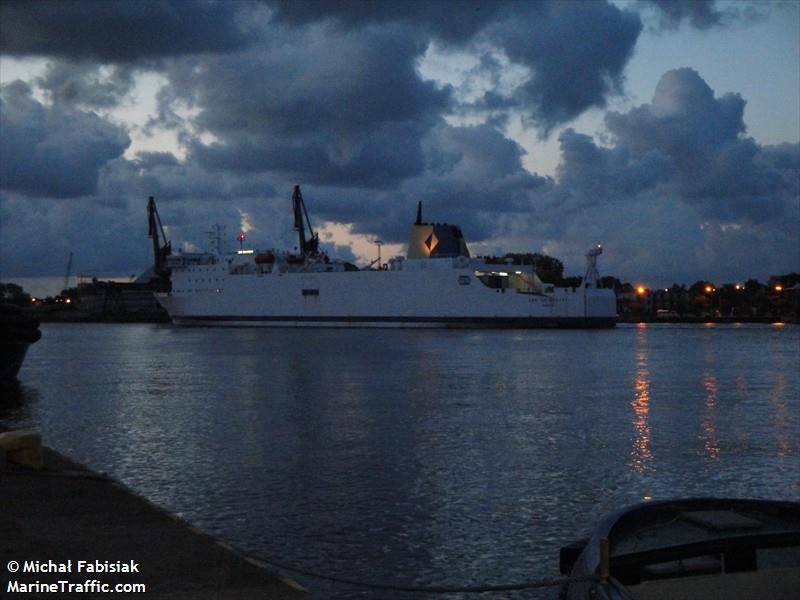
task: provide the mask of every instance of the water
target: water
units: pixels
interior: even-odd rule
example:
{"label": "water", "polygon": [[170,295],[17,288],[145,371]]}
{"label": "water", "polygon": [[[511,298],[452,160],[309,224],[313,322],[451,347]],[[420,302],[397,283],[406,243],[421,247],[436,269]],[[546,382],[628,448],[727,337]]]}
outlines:
{"label": "water", "polygon": [[[644,499],[694,495],[719,495],[800,500],[800,328],[795,326],[673,325],[623,326],[607,331],[448,331],[221,329],[183,329],[157,325],[47,324],[21,371],[20,401],[0,407],[0,427],[38,427],[47,444],[117,478],[157,504],[254,555],[349,579],[434,585],[500,583],[556,576],[559,546],[583,535],[602,514]],[[396,597],[294,575],[320,597]],[[517,593],[518,598],[556,597],[551,594]]]}

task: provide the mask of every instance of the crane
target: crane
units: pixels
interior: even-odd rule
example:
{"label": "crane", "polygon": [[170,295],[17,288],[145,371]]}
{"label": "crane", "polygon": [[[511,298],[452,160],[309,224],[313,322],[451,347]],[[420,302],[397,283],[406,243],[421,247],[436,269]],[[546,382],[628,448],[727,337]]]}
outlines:
{"label": "crane", "polygon": [[[294,216],[294,228],[298,232],[299,242],[299,251],[301,256],[316,256],[319,251],[319,239],[318,234],[313,231],[303,199],[301,194],[299,185],[295,185],[292,199]],[[310,238],[306,239],[305,233],[306,225],[309,231]]]}
{"label": "crane", "polygon": [[[167,240],[155,203],[154,197],[150,196],[147,207],[148,215],[148,224],[149,228],[148,235],[152,240],[153,244],[154,264],[154,268],[155,274],[159,281],[159,288],[166,289],[169,285],[169,269],[166,264],[166,257],[171,254],[171,242]],[[163,239],[163,245],[160,244]]]}
{"label": "crane", "polygon": [[67,264],[66,269],[62,291],[63,296],[69,288],[69,281],[71,273],[73,260],[73,252],[70,252]]}

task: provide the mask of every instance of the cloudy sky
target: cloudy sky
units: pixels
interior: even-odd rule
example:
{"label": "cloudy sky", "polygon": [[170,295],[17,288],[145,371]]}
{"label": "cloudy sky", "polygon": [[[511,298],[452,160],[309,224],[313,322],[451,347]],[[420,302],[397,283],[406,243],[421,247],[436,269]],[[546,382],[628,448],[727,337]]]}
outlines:
{"label": "cloudy sky", "polygon": [[154,195],[174,248],[207,248],[206,232],[216,223],[225,225],[232,248],[241,229],[253,247],[292,247],[290,189],[300,182],[314,224],[332,254],[366,263],[377,255],[374,239],[384,240],[383,255],[400,254],[419,199],[429,220],[460,223],[474,254],[520,251],[544,252],[563,260],[570,274],[582,274],[583,253],[596,242],[605,245],[600,272],[655,286],[706,279],[722,283],[800,270],[800,9],[797,2],[670,0],[514,0],[382,2],[155,0],[1,1],[0,10],[0,279],[31,282],[34,277],[49,278],[57,293],[71,252],[74,274],[126,276],[143,271],[151,261],[145,211],[147,196]]}

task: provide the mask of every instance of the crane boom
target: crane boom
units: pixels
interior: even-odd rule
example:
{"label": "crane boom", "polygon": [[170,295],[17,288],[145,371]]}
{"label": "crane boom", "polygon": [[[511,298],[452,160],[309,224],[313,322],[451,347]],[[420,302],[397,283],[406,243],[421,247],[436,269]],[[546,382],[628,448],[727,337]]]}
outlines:
{"label": "crane boom", "polygon": [[[167,240],[157,209],[154,198],[150,195],[147,207],[148,215],[148,236],[152,239],[154,259],[154,271],[162,287],[167,286],[169,281],[169,269],[166,265],[166,257],[171,254],[171,242]],[[163,245],[160,243],[163,239]]]}
{"label": "crane boom", "polygon": [[[308,256],[313,256],[318,254],[319,242],[319,238],[311,226],[307,211],[301,194],[299,185],[295,185],[292,198],[294,217],[294,228],[298,232],[299,244],[298,248],[301,255]],[[306,240],[305,229],[307,225],[310,237]]]}
{"label": "crane boom", "polygon": [[62,291],[62,293],[66,292],[69,286],[69,280],[71,273],[72,266],[73,260],[73,252],[70,252],[67,264],[66,269]]}

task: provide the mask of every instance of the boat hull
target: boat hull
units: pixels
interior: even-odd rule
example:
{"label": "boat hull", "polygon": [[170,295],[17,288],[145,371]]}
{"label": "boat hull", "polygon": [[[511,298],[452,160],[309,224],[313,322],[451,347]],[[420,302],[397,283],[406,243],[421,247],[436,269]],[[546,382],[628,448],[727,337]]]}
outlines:
{"label": "boat hull", "polygon": [[211,315],[195,317],[187,316],[173,318],[173,324],[184,326],[268,327],[308,328],[313,327],[340,328],[440,328],[463,329],[481,328],[494,329],[532,329],[551,328],[592,329],[613,328],[616,324],[616,318],[551,318],[539,317],[500,318],[456,317],[441,318],[433,317],[408,317],[404,318],[392,317],[302,317],[230,316]]}
{"label": "boat hull", "polygon": [[19,342],[8,341],[0,343],[0,381],[11,381],[15,380],[23,362],[30,344],[27,342]]}
{"label": "boat hull", "polygon": [[524,293],[514,289],[493,289],[486,286],[468,269],[434,269],[411,271],[369,271],[351,272],[230,275],[221,267],[211,266],[173,275],[173,291],[155,295],[177,325],[257,327],[369,327],[392,328],[613,328],[616,322],[616,303],[613,291],[603,289],[557,288],[552,295]]}
{"label": "boat hull", "polygon": [[42,337],[39,328],[39,322],[24,311],[15,306],[3,304],[0,307],[0,382],[7,382],[16,380],[17,375],[22,365],[27,352],[30,345],[38,341]]}
{"label": "boat hull", "polygon": [[[562,600],[677,598],[697,599],[716,598],[743,600],[753,598],[796,599],[800,583],[800,502],[718,498],[688,498],[643,503],[609,515],[598,524],[591,537],[562,548],[560,570],[574,581],[562,588]],[[608,548],[608,560],[604,564],[602,547]],[[608,581],[600,579],[605,571]]]}

